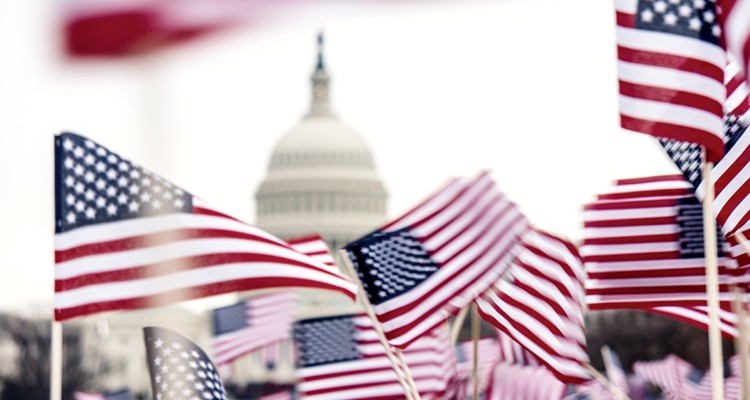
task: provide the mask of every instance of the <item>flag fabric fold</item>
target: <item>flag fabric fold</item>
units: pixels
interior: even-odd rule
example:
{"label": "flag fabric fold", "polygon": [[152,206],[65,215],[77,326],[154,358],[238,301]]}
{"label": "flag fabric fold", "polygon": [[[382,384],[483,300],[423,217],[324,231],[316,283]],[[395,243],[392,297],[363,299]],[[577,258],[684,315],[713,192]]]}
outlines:
{"label": "flag fabric fold", "polygon": [[476,301],[481,316],[528,350],[562,382],[575,384],[591,379],[584,365],[589,364],[583,325],[583,309],[585,296],[583,286],[585,275],[580,257],[575,246],[569,242],[537,229],[532,229],[523,236],[512,264],[504,279],[499,280],[489,291]]}
{"label": "flag fabric fold", "polygon": [[346,251],[356,270],[389,342],[397,348],[406,348],[410,343],[439,325],[489,288],[505,271],[512,257],[509,251],[522,233],[528,229],[528,223],[516,206],[499,190],[486,172],[470,180],[455,179],[412,210],[378,230],[346,246]]}
{"label": "flag fabric fold", "polygon": [[490,380],[484,400],[558,400],[562,398],[566,389],[565,383],[560,382],[547,368],[498,363],[491,372]]}
{"label": "flag fabric fold", "polygon": [[98,144],[79,135],[64,133],[55,138],[56,193],[55,268],[55,319],[59,321],[104,311],[147,308],[181,301],[243,290],[298,287],[332,290],[354,298],[356,293],[355,285],[347,278],[323,263],[293,249],[290,245],[268,233],[229,216],[182,189]]}
{"label": "flag fabric fold", "polygon": [[718,0],[717,2],[722,12],[720,19],[723,33],[728,51],[738,60],[740,67],[744,72],[750,84],[750,23],[750,0]]}
{"label": "flag fabric fold", "polygon": [[157,327],[144,327],[144,334],[147,359],[151,380],[154,399],[192,400],[197,398],[204,400],[227,400],[226,392],[222,381],[214,364],[201,348],[186,338],[175,332],[165,328]]}

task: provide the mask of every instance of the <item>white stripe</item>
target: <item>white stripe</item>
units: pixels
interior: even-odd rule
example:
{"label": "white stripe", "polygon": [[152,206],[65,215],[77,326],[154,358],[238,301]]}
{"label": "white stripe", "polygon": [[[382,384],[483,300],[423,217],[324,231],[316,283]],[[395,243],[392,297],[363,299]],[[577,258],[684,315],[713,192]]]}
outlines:
{"label": "white stripe", "polygon": [[[682,286],[705,285],[706,281],[705,275],[699,276],[688,276],[633,278],[613,279],[615,278],[601,279],[589,279],[586,283],[586,289],[625,288],[650,288]],[[724,284],[729,283],[730,279],[724,274],[719,277],[719,283]]]}
{"label": "white stripe", "polygon": [[[627,303],[641,303],[650,304],[657,301],[663,302],[666,301],[706,301],[706,293],[697,292],[683,293],[660,293],[638,294],[634,293],[630,294],[615,294],[595,295],[591,294],[587,295],[587,303],[590,305],[594,304],[601,305]],[[721,301],[731,301],[733,297],[731,294],[719,292],[719,297]]]}
{"label": "white stripe", "polygon": [[353,284],[331,276],[306,269],[279,263],[239,263],[212,266],[173,273],[165,276],[120,282],[91,285],[57,293],[54,299],[55,309],[62,309],[100,302],[125,299],[155,295],[175,290],[243,279],[258,278],[292,278],[303,279],[343,287],[353,292],[357,291]]}
{"label": "white stripe", "polygon": [[700,74],[670,68],[653,66],[623,61],[618,61],[617,66],[619,79],[636,85],[654,87],[697,94],[707,97],[716,101],[721,105],[724,101],[726,94],[726,89],[724,83]]}
{"label": "white stripe", "polygon": [[[651,260],[639,261],[603,262],[586,262],[585,267],[590,274],[604,272],[611,272],[634,271],[632,272],[641,271],[668,270],[673,269],[677,272],[682,268],[686,268],[705,267],[705,258],[687,258],[685,259]],[[722,257],[718,261],[720,267],[725,266],[730,262],[726,258]]]}
{"label": "white stripe", "polygon": [[680,246],[678,242],[656,242],[654,243],[620,244],[606,245],[601,244],[581,246],[580,252],[584,258],[592,256],[604,256],[608,255],[612,256],[624,254],[641,254],[667,252],[680,250]]}
{"label": "white stripe", "polygon": [[721,136],[723,128],[723,118],[717,116],[711,113],[696,108],[669,103],[635,98],[623,95],[619,95],[620,113],[633,118],[639,119],[669,123],[679,126],[683,126],[701,130],[719,137]]}
{"label": "white stripe", "polygon": [[689,58],[703,61],[713,65],[723,71],[726,64],[726,56],[724,51],[720,47],[698,39],[667,33],[635,29],[617,26],[616,31],[617,44],[628,48],[657,53]]}

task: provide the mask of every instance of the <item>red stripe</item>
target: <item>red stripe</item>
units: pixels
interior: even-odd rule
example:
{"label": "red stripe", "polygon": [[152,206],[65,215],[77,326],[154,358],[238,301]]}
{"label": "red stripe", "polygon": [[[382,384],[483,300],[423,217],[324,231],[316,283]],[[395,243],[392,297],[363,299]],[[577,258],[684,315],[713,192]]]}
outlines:
{"label": "red stripe", "polygon": [[673,269],[659,270],[639,270],[627,269],[620,271],[592,272],[589,269],[588,274],[589,279],[637,279],[646,278],[669,277],[698,276],[703,276],[706,272],[705,267],[694,267],[692,268],[681,268],[677,270]]}
{"label": "red stripe", "polygon": [[641,65],[645,65],[663,68],[667,68],[700,75],[718,82],[724,85],[724,70],[723,66],[720,67],[712,63],[697,59],[675,55],[630,48],[620,45],[617,47],[618,59],[622,61]]}
{"label": "red stripe", "polygon": [[615,185],[618,186],[632,185],[646,183],[678,182],[685,182],[684,176],[680,174],[670,174],[668,175],[658,175],[643,177],[619,179],[615,181]]}
{"label": "red stripe", "polygon": [[615,309],[650,309],[656,307],[676,306],[689,307],[706,305],[706,299],[698,300],[672,299],[662,299],[656,298],[637,301],[632,299],[628,300],[621,300],[619,299],[614,301],[604,298],[595,302],[591,301],[588,302],[588,307],[590,311],[608,310]]}
{"label": "red stripe", "polygon": [[[535,320],[556,336],[561,337],[565,336],[562,331],[546,317],[534,308],[526,304],[519,300],[517,300],[502,292],[501,297],[501,301],[513,308],[520,310],[528,316],[521,319],[526,320],[527,318]],[[551,306],[557,314],[561,316],[562,319],[565,319],[565,313],[561,305],[554,305],[546,299],[543,294],[527,285],[520,284],[519,282],[514,282],[514,286],[518,287],[529,293],[530,297],[534,297]],[[556,353],[550,349],[547,352]]]}
{"label": "red stripe", "polygon": [[55,262],[60,263],[87,256],[120,252],[148,248],[186,240],[215,238],[238,239],[269,244],[284,248],[289,248],[275,241],[259,236],[242,232],[220,229],[192,228],[182,228],[169,230],[151,234],[131,237],[108,241],[102,241],[83,245],[64,250],[55,251]]}
{"label": "red stripe", "polygon": [[622,27],[629,28],[635,28],[635,19],[633,14],[626,13],[618,11],[616,13],[616,19],[617,25]]}
{"label": "red stripe", "polygon": [[275,278],[264,277],[260,278],[250,278],[197,286],[165,292],[149,296],[104,301],[61,309],[55,308],[55,321],[61,321],[84,315],[109,311],[138,309],[155,307],[170,304],[176,302],[234,292],[250,290],[296,287],[302,287],[337,291],[346,295],[353,299],[354,298],[337,286],[317,281],[298,278]]}
{"label": "red stripe", "polygon": [[[716,196],[722,193],[730,183],[734,179],[739,176],[740,171],[750,163],[750,148],[745,147],[738,156],[737,159],[732,161],[728,168],[720,175],[716,176],[714,184]],[[723,161],[718,163],[722,165],[731,162],[727,157]]]}
{"label": "red stripe", "polygon": [[592,220],[584,221],[584,228],[606,228],[629,227],[640,227],[664,225],[672,225],[678,223],[677,216],[666,216],[662,217],[651,217],[635,218],[621,219],[599,220]]}
{"label": "red stripe", "polygon": [[633,244],[654,243],[671,242],[676,243],[679,239],[679,234],[675,233],[673,234],[658,234],[635,236],[609,237],[593,238],[586,238],[582,241],[584,245],[612,245]]}
{"label": "red stripe", "polygon": [[635,98],[685,106],[705,111],[723,118],[724,112],[722,103],[712,98],[694,93],[638,84],[635,84],[621,80],[619,82],[619,91],[621,95]]}
{"label": "red stripe", "polygon": [[626,129],[658,137],[666,137],[672,139],[697,143],[706,147],[708,154],[708,160],[714,162],[720,160],[724,152],[724,147],[722,139],[712,132],[681,125],[677,125],[663,122],[640,119],[621,114],[621,126]]}
{"label": "red stripe", "polygon": [[[597,200],[625,200],[634,198],[655,197],[662,197],[685,196],[692,194],[691,189],[687,188],[657,189],[635,191],[631,191],[623,193],[613,193],[601,194],[597,196]],[[654,204],[659,204],[656,202],[665,202],[664,199],[653,199]],[[674,198],[670,202],[675,203]],[[645,202],[650,200],[641,200]],[[625,203],[630,204],[631,202]]]}

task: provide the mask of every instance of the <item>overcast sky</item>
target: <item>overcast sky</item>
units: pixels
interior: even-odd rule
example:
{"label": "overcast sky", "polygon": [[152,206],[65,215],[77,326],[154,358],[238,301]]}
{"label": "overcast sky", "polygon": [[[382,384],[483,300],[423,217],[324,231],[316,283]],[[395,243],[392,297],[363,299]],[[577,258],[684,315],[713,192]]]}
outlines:
{"label": "overcast sky", "polygon": [[551,0],[326,2],[278,10],[255,24],[227,30],[145,58],[110,62],[71,62],[60,55],[54,6],[64,1],[0,1],[0,179],[3,189],[0,205],[0,309],[51,301],[53,292],[53,134],[66,130],[82,134],[158,173],[230,213],[250,222],[254,221],[254,192],[265,175],[273,145],[306,113],[310,97],[309,77],[314,66],[316,31],[324,29],[326,37],[325,57],[331,80],[331,98],[334,111],[371,145],[380,175],[389,191],[389,216],[398,216],[452,176],[471,175],[488,168],[500,186],[538,226],[575,240],[581,237],[581,206],[617,179],[676,171],[650,138],[619,129],[617,111],[613,4],[600,0]]}

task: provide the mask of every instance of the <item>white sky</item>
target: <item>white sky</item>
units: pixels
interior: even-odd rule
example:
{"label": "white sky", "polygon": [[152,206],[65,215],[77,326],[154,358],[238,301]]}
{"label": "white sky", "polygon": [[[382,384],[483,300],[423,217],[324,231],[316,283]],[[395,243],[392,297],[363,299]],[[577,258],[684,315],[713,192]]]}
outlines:
{"label": "white sky", "polygon": [[314,65],[316,32],[323,27],[326,35],[326,66],[332,78],[331,95],[334,111],[369,142],[389,194],[389,216],[396,216],[421,200],[448,178],[489,169],[500,186],[538,226],[577,240],[581,234],[581,207],[618,178],[675,172],[671,164],[649,137],[620,130],[617,111],[613,5],[607,0],[384,1],[336,2],[279,10],[261,24],[225,31],[142,60],[64,63],[59,53],[53,0],[0,1],[0,254],[0,310],[52,301],[53,285],[53,134],[68,130],[90,137],[246,221],[254,221],[254,192],[265,174],[272,147],[306,113],[310,97],[309,78]]}

